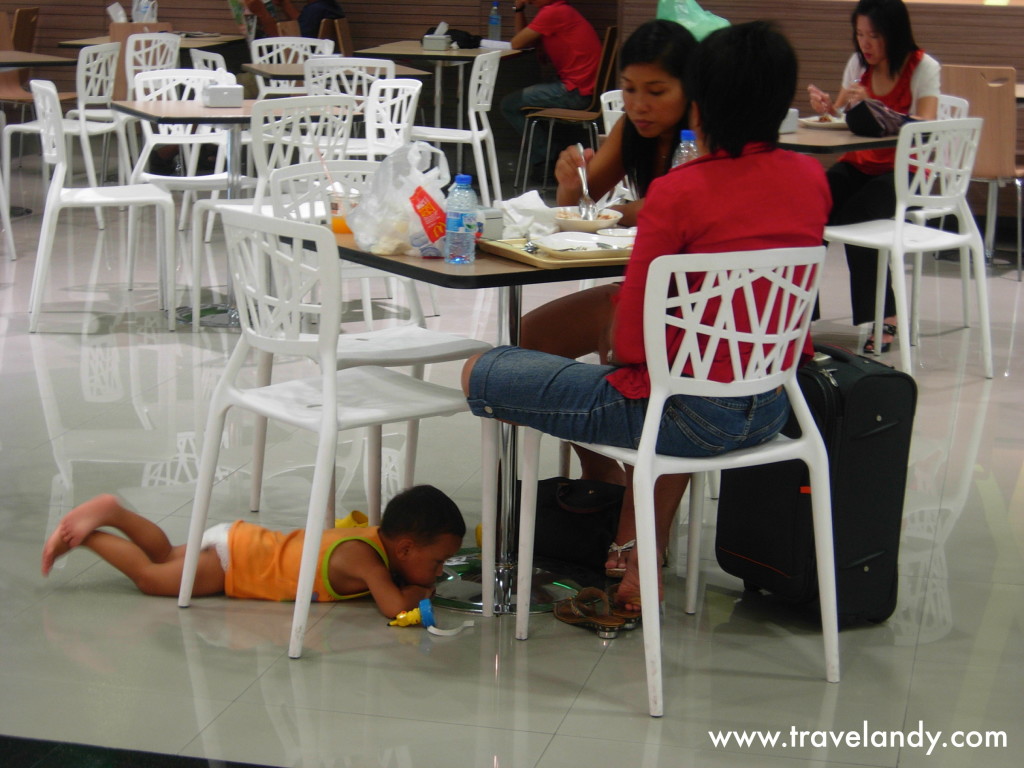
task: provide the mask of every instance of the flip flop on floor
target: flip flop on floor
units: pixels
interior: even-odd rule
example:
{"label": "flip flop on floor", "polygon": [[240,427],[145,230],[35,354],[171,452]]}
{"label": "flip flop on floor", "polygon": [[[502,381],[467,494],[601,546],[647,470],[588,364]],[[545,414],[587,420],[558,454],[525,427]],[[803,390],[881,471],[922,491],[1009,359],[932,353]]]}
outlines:
{"label": "flip flop on floor", "polygon": [[[642,612],[638,610],[631,610],[619,604],[618,595],[618,590],[621,584],[614,584],[609,589],[607,594],[611,605],[610,610],[610,614],[614,617],[620,618],[624,621],[623,629],[628,630],[635,629],[641,621],[642,616]],[[638,595],[629,599],[630,604],[640,604],[640,597]]]}
{"label": "flip flop on floor", "polygon": [[624,628],[625,620],[609,613],[609,600],[606,593],[594,587],[585,587],[573,597],[558,601],[554,605],[554,614],[556,619],[568,624],[594,630],[602,639],[614,639],[620,629]]}

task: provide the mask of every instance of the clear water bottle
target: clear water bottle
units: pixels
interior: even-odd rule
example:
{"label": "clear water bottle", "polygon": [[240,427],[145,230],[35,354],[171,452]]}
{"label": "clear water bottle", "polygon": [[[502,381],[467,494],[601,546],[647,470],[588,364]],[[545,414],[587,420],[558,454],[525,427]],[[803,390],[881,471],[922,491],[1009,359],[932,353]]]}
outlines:
{"label": "clear water bottle", "polygon": [[673,168],[689,161],[699,156],[699,151],[697,147],[695,133],[690,130],[682,130],[680,133],[680,140],[678,145],[675,150],[672,161]]}
{"label": "clear water bottle", "polygon": [[477,197],[471,185],[473,176],[466,174],[457,174],[446,199],[446,229],[444,253],[444,262],[456,264],[469,264],[474,263],[479,213]]}
{"label": "clear water bottle", "polygon": [[498,1],[494,0],[488,19],[487,34],[487,38],[493,40],[501,40],[501,25],[502,21]]}

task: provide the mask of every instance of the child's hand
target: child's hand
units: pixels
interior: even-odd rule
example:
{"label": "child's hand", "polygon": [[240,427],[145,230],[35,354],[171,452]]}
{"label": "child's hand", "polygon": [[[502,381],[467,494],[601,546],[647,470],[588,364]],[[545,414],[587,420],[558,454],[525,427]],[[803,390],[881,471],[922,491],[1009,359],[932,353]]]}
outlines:
{"label": "child's hand", "polygon": [[407,585],[401,588],[401,592],[403,600],[409,606],[404,610],[409,610],[418,606],[421,600],[431,597],[434,592],[434,587],[424,587],[416,585]]}

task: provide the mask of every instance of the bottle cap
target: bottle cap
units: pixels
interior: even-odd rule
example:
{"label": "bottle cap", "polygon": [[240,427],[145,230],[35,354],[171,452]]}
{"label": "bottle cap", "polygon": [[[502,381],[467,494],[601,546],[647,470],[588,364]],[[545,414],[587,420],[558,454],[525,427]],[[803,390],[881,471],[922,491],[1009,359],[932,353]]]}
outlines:
{"label": "bottle cap", "polygon": [[472,181],[472,175],[466,174],[457,174],[455,177],[455,183],[461,185],[471,185]]}
{"label": "bottle cap", "polygon": [[695,141],[695,133],[691,130],[685,129],[680,132],[680,141]]}

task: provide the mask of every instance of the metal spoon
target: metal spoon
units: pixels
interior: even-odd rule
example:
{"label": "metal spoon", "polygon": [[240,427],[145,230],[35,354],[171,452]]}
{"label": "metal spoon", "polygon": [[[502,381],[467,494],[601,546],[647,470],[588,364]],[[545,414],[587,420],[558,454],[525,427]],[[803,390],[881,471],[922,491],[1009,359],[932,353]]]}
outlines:
{"label": "metal spoon", "polygon": [[[581,219],[588,221],[593,221],[596,217],[596,202],[590,197],[586,173],[586,167],[583,165],[578,165],[577,170],[580,177],[582,188],[582,194],[579,200],[579,207]],[[584,155],[584,148],[582,143],[577,143],[576,147],[580,157],[582,159]]]}

